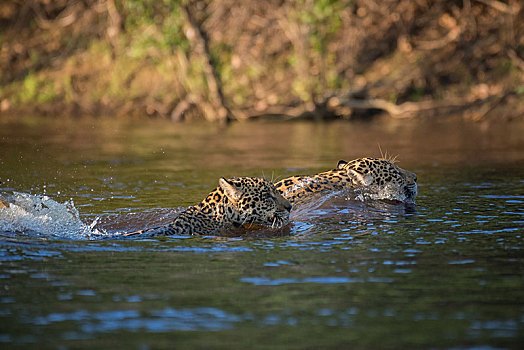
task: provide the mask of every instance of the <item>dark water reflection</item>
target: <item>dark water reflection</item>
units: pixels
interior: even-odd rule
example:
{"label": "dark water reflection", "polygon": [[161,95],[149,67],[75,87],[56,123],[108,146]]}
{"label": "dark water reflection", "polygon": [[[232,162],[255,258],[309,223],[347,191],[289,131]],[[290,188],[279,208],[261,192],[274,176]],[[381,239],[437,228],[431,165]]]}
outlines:
{"label": "dark water reflection", "polygon": [[310,173],[334,166],[338,160],[379,155],[378,146],[400,157],[399,165],[417,173],[420,184],[416,207],[390,202],[361,202],[347,200],[351,193],[340,193],[294,209],[289,234],[275,237],[256,233],[247,237],[178,237],[136,240],[86,240],[77,233],[76,240],[44,233],[2,233],[0,237],[0,342],[7,346],[134,348],[178,347],[255,348],[520,348],[524,343],[524,124],[476,124],[422,121],[361,124],[244,124],[225,129],[209,129],[201,125],[183,126],[154,122],[143,124],[99,120],[0,124],[0,157],[2,189],[47,195],[61,202],[72,199],[83,221],[109,233],[169,222],[179,209],[198,201],[215,185],[218,177],[235,175],[279,177],[297,173]]}

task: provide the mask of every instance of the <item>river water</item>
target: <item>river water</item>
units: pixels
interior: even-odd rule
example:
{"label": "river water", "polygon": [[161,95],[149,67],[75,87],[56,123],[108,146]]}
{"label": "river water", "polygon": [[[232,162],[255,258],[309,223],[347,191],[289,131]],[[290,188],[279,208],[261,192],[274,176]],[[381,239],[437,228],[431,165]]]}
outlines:
{"label": "river water", "polygon": [[[179,125],[157,120],[139,121],[88,119],[45,120],[28,118],[0,123],[0,190],[25,205],[24,210],[0,209],[0,347],[18,346],[46,348],[278,348],[426,348],[481,349],[522,348],[524,344],[524,121],[471,123],[459,119],[320,123],[255,122],[221,127],[204,124]],[[118,239],[119,233],[166,223],[183,208],[200,201],[216,185],[219,177],[258,176],[276,179],[295,174],[311,174],[334,167],[340,159],[349,160],[364,156],[380,156],[381,152],[397,157],[399,166],[417,173],[420,188],[415,206],[376,201],[351,201],[344,192],[292,209],[290,232],[274,235],[259,233],[243,237],[175,237],[152,239]]]}

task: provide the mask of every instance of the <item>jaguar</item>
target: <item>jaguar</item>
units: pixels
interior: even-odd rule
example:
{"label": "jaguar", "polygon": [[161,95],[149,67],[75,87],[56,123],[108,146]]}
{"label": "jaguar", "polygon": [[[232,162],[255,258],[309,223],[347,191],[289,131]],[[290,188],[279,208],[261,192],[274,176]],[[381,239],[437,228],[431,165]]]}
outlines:
{"label": "jaguar", "polygon": [[259,228],[264,227],[277,229],[286,226],[289,222],[289,217],[292,205],[276,189],[272,183],[264,179],[253,177],[238,177],[234,178],[220,178],[218,187],[207,195],[203,201],[185,210],[168,225],[127,233],[123,236],[145,235],[149,236],[172,235],[218,235],[229,230],[252,226]]}
{"label": "jaguar", "polygon": [[382,158],[371,158],[367,157],[353,160],[348,162],[343,160],[339,161],[336,168],[328,171],[313,175],[301,175],[288,177],[275,183],[276,189],[293,205],[309,199],[314,195],[347,189],[359,190],[366,198],[394,200],[413,204],[417,193],[417,177],[414,173],[399,167],[392,161]]}

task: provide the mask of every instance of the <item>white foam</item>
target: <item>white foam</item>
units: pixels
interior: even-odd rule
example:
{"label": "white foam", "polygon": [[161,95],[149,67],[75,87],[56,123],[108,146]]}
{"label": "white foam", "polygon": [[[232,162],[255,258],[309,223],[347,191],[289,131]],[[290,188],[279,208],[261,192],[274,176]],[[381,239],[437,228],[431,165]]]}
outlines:
{"label": "white foam", "polygon": [[13,194],[1,196],[9,203],[9,206],[0,208],[0,232],[30,233],[37,234],[52,238],[79,239],[89,239],[106,234],[94,229],[98,219],[95,219],[93,223],[87,225],[82,222],[79,213],[72,200],[60,203],[52,199],[45,195],[33,195],[25,193],[13,192]]}

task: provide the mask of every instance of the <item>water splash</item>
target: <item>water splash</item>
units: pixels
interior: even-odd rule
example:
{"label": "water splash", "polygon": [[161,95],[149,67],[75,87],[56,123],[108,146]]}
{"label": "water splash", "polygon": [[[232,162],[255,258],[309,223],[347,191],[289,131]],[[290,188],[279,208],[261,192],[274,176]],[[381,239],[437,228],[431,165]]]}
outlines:
{"label": "water splash", "polygon": [[3,194],[2,197],[8,205],[0,208],[0,232],[26,233],[30,233],[50,238],[71,239],[84,239],[101,238],[107,234],[94,228],[98,221],[98,217],[91,224],[86,224],[80,219],[80,215],[72,199],[61,204],[45,195],[33,195],[25,193],[13,192],[13,194]]}

